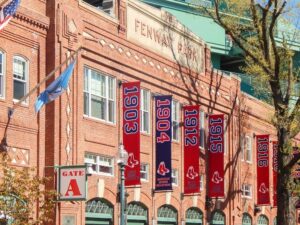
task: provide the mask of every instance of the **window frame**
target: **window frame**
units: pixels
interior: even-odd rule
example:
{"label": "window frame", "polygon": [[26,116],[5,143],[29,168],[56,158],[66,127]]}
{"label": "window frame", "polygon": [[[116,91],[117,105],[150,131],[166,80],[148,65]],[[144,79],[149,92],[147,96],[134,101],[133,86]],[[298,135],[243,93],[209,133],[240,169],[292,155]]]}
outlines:
{"label": "window frame", "polygon": [[199,178],[200,182],[200,191],[202,191],[206,188],[204,188],[205,182],[204,184],[205,179],[204,175],[205,176],[204,174],[200,174],[200,180]]}
{"label": "window frame", "polygon": [[[83,105],[85,102],[85,94],[88,94],[88,114],[85,114],[85,107],[83,107],[83,115],[86,117],[94,119],[106,123],[115,125],[116,123],[116,101],[117,103],[116,94],[116,77],[110,75],[101,71],[88,66],[84,66],[84,75],[83,100]],[[91,72],[93,71],[104,78],[105,80],[105,96],[96,95],[99,97],[105,99],[105,110],[104,119],[95,117],[91,115],[91,95],[92,97],[91,90]],[[113,116],[112,114],[113,121],[109,121],[109,101],[113,101]],[[111,78],[113,82],[112,86],[113,92],[113,99],[109,99],[109,89],[110,91],[109,84],[109,78]],[[88,90],[85,89],[85,80],[86,76],[85,72],[88,71],[88,75],[87,76],[88,80],[87,84],[88,86]]]}
{"label": "window frame", "polygon": [[[12,68],[13,92],[13,102],[19,102],[20,99],[27,94],[28,94],[29,88],[29,61],[26,57],[19,55],[14,55],[13,58],[12,62],[13,66]],[[20,78],[15,78],[14,74],[14,60],[16,59],[22,61],[25,63],[25,67],[24,74],[25,79],[24,80],[18,79]],[[14,85],[15,80],[20,82],[25,83],[25,92],[23,96],[19,99],[14,98],[14,92],[15,94]],[[29,97],[28,97],[22,102],[25,103],[27,105],[29,102]]]}
{"label": "window frame", "polygon": [[[206,145],[205,140],[206,132],[205,128],[206,122],[206,116],[204,111],[200,110],[199,115],[199,136],[200,134],[199,141],[199,146],[201,150],[204,150],[205,148],[205,143]],[[202,147],[201,142],[203,142],[203,146]],[[203,122],[202,120],[203,118]],[[203,131],[203,135],[202,133]]]}
{"label": "window frame", "polygon": [[[146,179],[141,177],[141,181],[145,182],[149,182],[149,164],[147,163],[141,163],[140,166],[141,167],[140,170],[140,174],[146,174]],[[143,171],[142,170],[142,166],[145,166],[146,170],[145,172]]]}
{"label": "window frame", "polygon": [[116,20],[117,19],[116,10],[116,0],[113,0],[113,8],[112,13],[108,13],[106,12],[102,9],[96,7],[89,3],[84,0],[79,0],[80,5],[82,5],[89,8],[94,12],[99,13],[104,16],[107,17],[112,20]]}
{"label": "window frame", "polygon": [[244,162],[245,160],[245,134],[241,134],[240,136],[240,140],[241,144],[240,142],[241,154],[241,161]]}
{"label": "window frame", "polygon": [[[241,194],[242,198],[252,199],[252,189],[253,191],[252,186],[253,185],[249,184],[243,183],[245,184],[242,184],[241,190]],[[245,187],[249,187],[250,189],[248,190],[247,191]],[[250,193],[250,194],[249,196],[244,193]]]}
{"label": "window frame", "polygon": [[[252,139],[250,135],[246,135],[245,138],[245,157],[244,157],[246,162],[250,164],[252,164],[253,158],[252,149],[253,151],[252,143]],[[248,160],[248,151],[250,154],[250,160]],[[249,140],[249,142],[248,144],[247,140]],[[249,144],[249,146],[247,145]],[[247,148],[249,147],[249,149]]]}
{"label": "window frame", "polygon": [[[92,174],[103,176],[114,177],[115,170],[114,165],[115,161],[113,157],[105,155],[95,154],[96,153],[85,152],[84,158],[84,162],[87,163],[91,164],[96,165],[96,171],[92,171]],[[111,167],[108,166],[107,167],[111,168],[112,173],[105,173],[100,171],[99,166],[107,166],[105,165],[101,164],[101,158],[105,158],[110,160]],[[96,162],[94,163],[88,160],[87,155],[91,156],[96,157]]]}
{"label": "window frame", "polygon": [[0,49],[0,54],[2,57],[2,71],[0,71],[0,81],[2,78],[2,86],[0,86],[0,99],[5,99],[6,93],[5,94],[6,86],[6,55],[4,51]]}
{"label": "window frame", "polygon": [[[181,106],[179,102],[180,101],[173,100],[172,98],[171,108],[172,106],[172,142],[176,142],[179,143],[180,141],[180,123],[181,117],[179,116],[181,116],[180,112]],[[175,125],[177,125],[177,130],[178,136],[176,140],[174,137],[173,130]],[[176,114],[177,119],[176,121],[173,115],[175,115]],[[176,111],[174,110],[175,108],[176,110]]]}
{"label": "window frame", "polygon": [[[178,169],[174,169],[174,167],[171,172],[172,187],[173,186],[178,186],[179,184],[179,176]],[[174,179],[176,182],[173,182]]]}
{"label": "window frame", "polygon": [[[140,99],[141,97],[140,106],[140,129],[141,133],[146,134],[150,134],[151,132],[151,123],[150,118],[151,100],[151,94],[150,90],[146,89],[141,89],[141,94]],[[145,131],[144,128],[143,117],[144,119],[144,112],[148,112],[148,131]],[[148,111],[147,111],[143,109],[144,103],[144,94],[147,93],[148,93],[147,99],[148,103]]]}

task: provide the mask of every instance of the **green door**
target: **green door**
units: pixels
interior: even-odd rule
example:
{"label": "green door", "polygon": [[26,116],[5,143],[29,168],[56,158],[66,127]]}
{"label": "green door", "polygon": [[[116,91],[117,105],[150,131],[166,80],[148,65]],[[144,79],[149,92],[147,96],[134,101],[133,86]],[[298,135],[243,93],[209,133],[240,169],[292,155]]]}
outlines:
{"label": "green door", "polygon": [[252,220],[250,215],[246,213],[244,213],[243,216],[242,221],[242,225],[252,225]]}
{"label": "green door", "polygon": [[260,215],[258,218],[258,220],[257,225],[269,225],[269,222],[267,217],[263,215]]}
{"label": "green door", "polygon": [[148,217],[148,211],[146,206],[139,202],[132,202],[128,204],[126,212],[127,216],[127,225],[147,225]]}
{"label": "green door", "polygon": [[173,206],[169,205],[163,205],[158,209],[157,220],[157,225],[177,225],[177,211]]}
{"label": "green door", "polygon": [[212,219],[210,224],[213,225],[225,225],[225,215],[224,217],[223,213],[217,211],[213,214]]}
{"label": "green door", "polygon": [[85,224],[88,225],[113,225],[113,205],[106,200],[101,198],[95,198],[86,202],[85,219]]}
{"label": "green door", "polygon": [[186,225],[202,225],[203,223],[203,214],[201,210],[195,207],[191,207],[193,208],[189,208],[186,212]]}

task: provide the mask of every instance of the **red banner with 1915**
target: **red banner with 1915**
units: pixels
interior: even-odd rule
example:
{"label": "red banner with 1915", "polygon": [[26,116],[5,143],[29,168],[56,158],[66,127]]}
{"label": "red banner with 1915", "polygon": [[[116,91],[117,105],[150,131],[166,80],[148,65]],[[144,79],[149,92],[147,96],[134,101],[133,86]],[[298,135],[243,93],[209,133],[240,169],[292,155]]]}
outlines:
{"label": "red banner with 1915", "polygon": [[210,115],[208,120],[209,126],[208,147],[209,169],[208,177],[209,181],[208,182],[209,186],[208,191],[208,197],[224,197],[224,115],[222,114],[220,115]]}
{"label": "red banner with 1915", "polygon": [[257,205],[269,205],[270,203],[269,181],[269,135],[257,135],[256,137],[257,161]]}

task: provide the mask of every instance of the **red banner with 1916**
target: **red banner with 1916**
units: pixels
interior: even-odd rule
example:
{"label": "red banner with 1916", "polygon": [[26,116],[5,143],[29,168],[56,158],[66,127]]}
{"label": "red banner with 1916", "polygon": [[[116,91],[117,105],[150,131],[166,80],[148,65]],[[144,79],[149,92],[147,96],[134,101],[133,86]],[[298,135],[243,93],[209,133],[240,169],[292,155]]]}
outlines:
{"label": "red banner with 1916", "polygon": [[273,141],[272,143],[273,149],[273,206],[276,207],[277,205],[277,181],[278,165],[278,143],[277,141]]}
{"label": "red banner with 1916", "polygon": [[140,82],[132,82],[128,83],[122,83],[123,91],[123,141],[124,147],[128,153],[128,159],[127,164],[125,168],[125,186],[138,185],[140,184]]}
{"label": "red banner with 1916", "polygon": [[187,194],[195,193],[199,193],[200,189],[199,168],[199,159],[200,155],[199,150],[199,106],[184,106],[183,110],[184,114],[184,193]]}
{"label": "red banner with 1916", "polygon": [[210,115],[208,121],[209,125],[208,146],[209,170],[208,177],[209,181],[208,182],[209,186],[208,191],[208,197],[224,197],[224,115],[222,114],[220,115]]}
{"label": "red banner with 1916", "polygon": [[257,205],[269,205],[270,203],[269,180],[269,135],[257,135],[256,137],[256,141],[257,147],[256,145],[257,153]]}

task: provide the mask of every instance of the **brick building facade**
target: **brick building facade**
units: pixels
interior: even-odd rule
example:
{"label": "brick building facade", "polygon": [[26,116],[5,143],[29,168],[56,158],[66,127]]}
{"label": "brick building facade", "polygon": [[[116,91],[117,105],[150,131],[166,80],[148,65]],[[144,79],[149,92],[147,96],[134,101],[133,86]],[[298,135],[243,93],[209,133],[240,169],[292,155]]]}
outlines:
{"label": "brick building facade", "polygon": [[[7,119],[7,109],[15,104],[17,100],[63,62],[70,54],[81,47],[68,91],[35,115],[33,106],[38,93],[34,93],[28,100],[15,110],[8,132],[7,140],[10,147],[9,152],[14,164],[21,166],[37,166],[40,176],[54,176],[55,170],[54,166],[93,163],[93,175],[88,178],[88,191],[87,202],[57,202],[54,224],[118,224],[119,204],[117,199],[119,174],[116,158],[119,145],[122,141],[122,96],[120,83],[130,81],[140,81],[142,90],[141,162],[142,186],[127,188],[127,224],[226,224],[230,225],[253,224],[274,224],[277,209],[271,206],[256,207],[256,173],[255,134],[270,134],[270,140],[276,140],[276,131],[269,122],[273,111],[272,107],[240,91],[240,79],[232,74],[225,74],[210,67],[210,49],[202,40],[191,33],[178,23],[175,18],[164,12],[133,0],[113,0],[111,6],[106,7],[107,1],[103,0],[98,8],[92,5],[92,1],[76,0],[23,0],[15,17],[0,34],[1,68],[0,130],[3,135]],[[173,117],[172,158],[173,192],[153,193],[155,164],[154,151],[155,120],[153,96],[157,94],[171,94],[173,98]],[[206,199],[206,155],[207,115],[222,112],[226,117],[225,166],[225,199]],[[201,138],[200,148],[201,193],[194,195],[183,195],[183,174],[182,115],[181,106],[189,104],[200,104]],[[176,46],[171,45],[169,37],[176,42]],[[57,77],[65,66],[55,73]],[[46,88],[46,83],[39,90]],[[273,184],[270,176],[271,190]]]}

